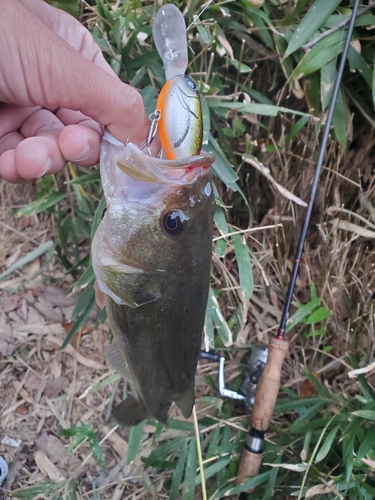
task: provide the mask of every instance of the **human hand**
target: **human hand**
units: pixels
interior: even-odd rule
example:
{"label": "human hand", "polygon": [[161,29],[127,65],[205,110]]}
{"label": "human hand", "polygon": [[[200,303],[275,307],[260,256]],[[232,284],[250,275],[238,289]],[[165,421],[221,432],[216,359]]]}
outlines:
{"label": "human hand", "polygon": [[47,4],[42,0],[1,0],[0,31],[0,177],[12,182],[18,182],[57,172],[68,160],[82,166],[92,166],[98,162],[100,141],[104,125],[118,139],[124,142],[128,139],[139,146],[145,141],[149,124],[140,94],[133,88],[121,82],[105,60],[99,48],[89,33],[78,21],[68,14]]}

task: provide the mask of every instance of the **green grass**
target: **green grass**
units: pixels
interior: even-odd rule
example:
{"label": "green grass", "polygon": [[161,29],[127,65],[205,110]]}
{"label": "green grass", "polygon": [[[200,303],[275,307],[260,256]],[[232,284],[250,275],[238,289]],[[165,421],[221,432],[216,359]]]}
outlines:
{"label": "green grass", "polygon": [[[189,31],[190,57],[189,72],[200,82],[204,119],[204,148],[217,154],[214,170],[217,208],[212,281],[206,320],[206,332],[210,348],[225,352],[230,366],[240,366],[249,346],[277,326],[304,210],[288,193],[307,201],[319,142],[319,135],[329,102],[345,34],[344,27],[320,39],[320,35],[349,18],[351,10],[349,2],[334,0],[268,1],[259,9],[250,7],[246,0],[212,4]],[[373,156],[375,114],[374,27],[374,8],[359,16],[336,110],[328,154],[287,331],[293,343],[283,376],[283,384],[259,476],[236,488],[234,482],[248,424],[244,409],[230,401],[218,404],[216,417],[204,416],[199,419],[208,498],[214,500],[254,488],[251,499],[279,498],[368,499],[375,498],[375,399],[371,377],[362,375],[349,381],[346,367],[358,368],[372,361],[363,331],[371,333],[373,306],[369,297],[375,286],[373,242],[344,227],[334,229],[328,207],[342,204],[353,213],[362,216],[361,221],[344,212],[336,213],[342,223],[352,221],[366,229],[374,220],[374,173],[365,161]],[[74,289],[83,289],[73,315],[75,323],[66,340],[67,344],[84,323],[94,306],[94,279],[89,256],[90,242],[105,208],[97,169],[70,169],[70,184],[48,178],[40,180],[34,201],[16,215],[36,214],[46,209],[54,213],[58,233],[54,246],[66,273],[75,277]],[[164,71],[151,39],[151,23],[156,4],[137,1],[119,3],[115,11],[111,2],[96,1],[93,12],[74,1],[57,3],[85,19],[109,62],[122,79],[140,89],[148,112],[154,111],[157,93],[164,83]],[[151,453],[142,459],[146,468],[140,482],[150,497],[189,500],[199,497],[199,480],[193,424],[170,419],[166,427],[157,423]],[[50,481],[14,492],[16,498],[35,499],[40,492],[56,500],[81,498],[76,492],[77,476],[57,485]],[[105,466],[95,429],[87,423],[64,431],[72,449],[79,440],[89,438],[91,450],[100,468]],[[127,462],[131,462],[142,449],[143,424],[130,432]],[[203,6],[194,0],[188,4],[176,1],[189,24]],[[212,398],[217,396],[215,378],[205,376]],[[313,396],[301,396],[301,383],[305,380]],[[276,228],[252,233],[246,230],[268,224]],[[167,442],[161,438],[167,428],[177,432]],[[137,34],[147,33],[146,44],[138,42]],[[231,388],[239,388],[240,376],[232,379]],[[258,170],[243,159],[250,158],[258,164]],[[103,489],[95,498],[105,498]],[[103,312],[97,322],[106,320]]]}

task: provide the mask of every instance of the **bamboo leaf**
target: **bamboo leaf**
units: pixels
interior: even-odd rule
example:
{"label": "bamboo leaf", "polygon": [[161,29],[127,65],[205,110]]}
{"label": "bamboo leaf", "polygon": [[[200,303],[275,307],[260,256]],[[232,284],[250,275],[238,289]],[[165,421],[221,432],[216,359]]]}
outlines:
{"label": "bamboo leaf", "polygon": [[145,421],[138,424],[130,429],[128,444],[127,462],[130,463],[135,459],[138,452],[143,432]]}
{"label": "bamboo leaf", "polygon": [[49,251],[54,245],[53,241],[48,241],[39,247],[33,250],[17,261],[0,275],[0,280],[11,274],[15,271],[21,268],[29,263],[34,261],[42,255]]}
{"label": "bamboo leaf", "polygon": [[311,50],[306,53],[297,66],[294,73],[297,79],[317,71],[334,59],[341,53],[344,45],[345,33],[342,31],[338,31],[328,36],[315,45]]}
{"label": "bamboo leaf", "polygon": [[327,455],[331,449],[332,445],[337,433],[341,427],[340,425],[336,425],[330,432],[326,438],[315,459],[315,463],[317,463],[324,459]]}
{"label": "bamboo leaf", "polygon": [[375,410],[358,410],[353,412],[352,413],[352,414],[361,418],[372,421],[375,421]]}
{"label": "bamboo leaf", "polygon": [[24,216],[29,216],[37,214],[55,205],[61,201],[66,197],[66,192],[53,192],[55,193],[45,195],[19,209],[15,210],[14,215],[15,217]]}
{"label": "bamboo leaf", "polygon": [[373,72],[362,55],[351,45],[348,52],[348,60],[353,67],[361,74],[367,83],[370,88],[372,87]]}
{"label": "bamboo leaf", "polygon": [[[216,474],[224,468],[230,463],[230,458],[225,458],[220,460],[219,460],[204,469],[204,478],[206,482],[210,477],[211,477]],[[195,480],[195,484],[197,485],[201,484],[201,479],[199,474],[198,473]]]}
{"label": "bamboo leaf", "polygon": [[233,234],[232,239],[238,267],[240,284],[245,304],[247,305],[252,295],[253,291],[253,275],[248,246],[242,240],[241,235],[237,234]]}
{"label": "bamboo leaf", "polygon": [[104,469],[106,468],[106,466],[101,448],[99,442],[99,440],[95,432],[91,430],[87,435],[89,442],[90,448],[93,456],[98,464],[98,465]]}
{"label": "bamboo leaf", "polygon": [[218,333],[224,345],[228,346],[232,345],[232,334],[230,329],[221,311],[216,297],[211,288],[209,294],[207,309],[210,309],[211,316],[213,320],[218,331]]}
{"label": "bamboo leaf", "polygon": [[195,491],[195,482],[197,466],[197,455],[195,439],[191,439],[189,445],[189,449],[186,464],[184,482],[183,481],[181,500],[193,500]]}
{"label": "bamboo leaf", "polygon": [[306,320],[306,324],[314,324],[322,321],[328,318],[331,314],[329,310],[325,307],[320,307],[312,313]]}
{"label": "bamboo leaf", "polygon": [[334,83],[336,79],[337,73],[337,59],[334,59],[321,68],[321,82],[320,89],[321,99],[321,103],[323,111],[328,107],[331,101],[333,90]]}
{"label": "bamboo leaf", "polygon": [[182,477],[185,466],[188,453],[188,448],[187,446],[182,449],[177,462],[174,472],[171,485],[170,490],[169,500],[178,500],[179,496],[179,492],[182,481]]}
{"label": "bamboo leaf", "polygon": [[313,299],[308,303],[306,304],[301,306],[296,313],[291,316],[288,321],[286,328],[286,332],[288,332],[304,319],[307,316],[317,307],[319,306],[320,302],[320,298],[315,298],[317,299]]}
{"label": "bamboo leaf", "polygon": [[313,4],[298,26],[291,39],[285,52],[284,59],[301,47],[305,43],[314,35],[316,35],[318,31],[326,20],[335,9],[340,4],[341,0],[331,0],[328,2],[325,0],[315,0]]}

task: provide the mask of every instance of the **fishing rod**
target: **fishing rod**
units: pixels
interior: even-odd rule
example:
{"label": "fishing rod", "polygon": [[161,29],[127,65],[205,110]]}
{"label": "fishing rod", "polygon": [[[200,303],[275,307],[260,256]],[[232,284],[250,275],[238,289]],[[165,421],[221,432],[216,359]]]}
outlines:
{"label": "fishing rod", "polygon": [[[344,47],[334,87],[326,123],[323,134],[319,154],[304,222],[300,236],[295,259],[280,323],[276,337],[271,336],[268,346],[268,357],[262,374],[256,387],[255,401],[252,412],[251,427],[246,440],[239,467],[236,483],[238,486],[258,474],[261,465],[263,454],[263,446],[265,435],[270,423],[278,394],[280,385],[281,373],[283,362],[288,351],[289,344],[285,337],[285,330],[304,246],[312,212],[324,159],[329,135],[342,78],[359,5],[359,0],[355,0]],[[240,500],[246,497],[246,493],[240,495]]]}

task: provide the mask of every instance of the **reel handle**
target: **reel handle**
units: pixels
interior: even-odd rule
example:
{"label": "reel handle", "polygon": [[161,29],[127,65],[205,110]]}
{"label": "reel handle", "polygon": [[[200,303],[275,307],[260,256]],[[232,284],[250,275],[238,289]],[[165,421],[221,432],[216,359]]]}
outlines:
{"label": "reel handle", "polygon": [[236,481],[237,485],[243,484],[248,479],[257,475],[261,465],[263,454],[263,448],[264,436],[269,426],[278,395],[280,385],[282,365],[289,347],[289,341],[271,336],[268,347],[268,359],[256,388],[255,402],[252,413],[251,428],[247,437],[245,447],[241,459],[238,473]]}

